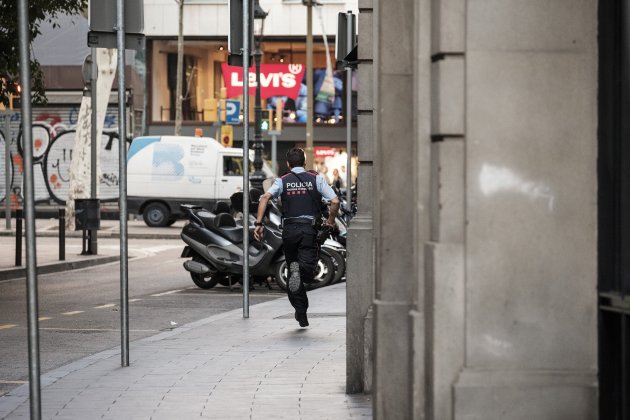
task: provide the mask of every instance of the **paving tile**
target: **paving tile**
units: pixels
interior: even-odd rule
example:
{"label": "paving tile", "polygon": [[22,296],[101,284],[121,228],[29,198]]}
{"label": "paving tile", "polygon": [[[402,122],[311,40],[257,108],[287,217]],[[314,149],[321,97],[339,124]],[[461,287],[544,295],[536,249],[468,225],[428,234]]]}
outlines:
{"label": "paving tile", "polygon": [[[214,419],[277,419],[306,420],[372,418],[372,404],[370,395],[345,395],[345,317],[312,318],[310,329],[298,329],[292,319],[283,320],[276,317],[293,313],[284,298],[250,307],[250,319],[243,320],[240,311],[233,311],[188,324],[177,329],[134,341],[131,346],[131,367],[120,368],[118,354],[110,350],[78,361],[43,375],[43,418],[66,419]],[[345,283],[309,292],[311,307],[322,313],[345,312]],[[28,394],[0,396],[0,418],[15,419],[29,418]]]}

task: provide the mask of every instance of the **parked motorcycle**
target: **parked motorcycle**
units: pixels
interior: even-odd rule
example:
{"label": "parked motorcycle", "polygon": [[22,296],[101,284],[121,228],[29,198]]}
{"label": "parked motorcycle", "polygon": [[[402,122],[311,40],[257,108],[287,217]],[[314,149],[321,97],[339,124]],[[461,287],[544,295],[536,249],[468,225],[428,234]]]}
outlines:
{"label": "parked motorcycle", "polygon": [[328,254],[330,255],[333,260],[335,267],[335,272],[331,285],[340,282],[345,275],[346,267],[346,250],[344,246],[333,238],[333,236],[331,233],[331,237],[322,245],[322,249]]}
{"label": "parked motorcycle", "polygon": [[[227,278],[242,276],[244,256],[242,226],[238,226],[232,214],[226,213],[215,214],[198,206],[185,204],[180,207],[189,220],[182,230],[181,237],[186,244],[182,256],[191,260],[184,262],[184,268],[190,272],[193,281],[199,288],[210,289],[220,282],[224,284]],[[255,278],[266,278],[273,276],[279,286],[286,285],[288,275],[282,245],[281,231],[269,223],[264,226],[263,240],[259,242],[253,239],[254,226],[249,222],[248,230],[250,235],[249,250],[249,273]],[[316,275],[316,282],[309,288],[314,288],[329,284],[334,278],[335,267],[331,257],[327,253],[321,252]]]}
{"label": "parked motorcycle", "polygon": [[[335,230],[321,247],[322,253],[331,257],[334,265],[334,272],[333,277],[329,284],[339,283],[345,274],[346,262],[345,263],[346,253],[345,247],[335,239],[339,233]],[[281,230],[281,222],[282,218],[281,209],[275,201],[271,200],[269,203],[267,213],[267,224],[278,230]],[[312,285],[307,287],[309,290],[327,285],[322,275],[322,270],[318,267],[316,277],[316,282]],[[280,281],[276,280],[280,288],[286,289],[286,282],[283,282],[283,277],[278,277]],[[280,268],[286,276],[286,265]],[[342,223],[340,220],[338,223]]]}

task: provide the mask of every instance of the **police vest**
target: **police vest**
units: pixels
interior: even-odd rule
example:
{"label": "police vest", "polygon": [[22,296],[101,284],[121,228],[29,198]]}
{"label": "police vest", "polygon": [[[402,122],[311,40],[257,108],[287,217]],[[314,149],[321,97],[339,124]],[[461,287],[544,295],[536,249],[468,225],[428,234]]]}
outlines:
{"label": "police vest", "polygon": [[310,216],[315,217],[320,215],[322,196],[317,189],[316,182],[316,173],[308,172],[303,172],[299,174],[299,178],[295,173],[291,172],[282,177],[283,189],[281,196],[282,200],[283,216],[287,218],[303,216]]}

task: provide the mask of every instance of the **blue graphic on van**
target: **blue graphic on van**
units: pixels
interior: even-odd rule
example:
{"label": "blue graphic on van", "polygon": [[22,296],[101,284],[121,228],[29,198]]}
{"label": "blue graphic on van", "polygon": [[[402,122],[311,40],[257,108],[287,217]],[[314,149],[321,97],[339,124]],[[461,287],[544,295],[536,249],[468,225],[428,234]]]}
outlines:
{"label": "blue graphic on van", "polygon": [[127,161],[129,161],[133,156],[146,147],[151,144],[160,141],[160,137],[139,137],[134,140],[128,150]]}
{"label": "blue graphic on van", "polygon": [[152,164],[153,168],[153,178],[163,180],[176,181],[184,175],[184,165],[180,162],[184,156],[184,150],[179,144],[158,143],[154,145],[153,154],[153,160]]}

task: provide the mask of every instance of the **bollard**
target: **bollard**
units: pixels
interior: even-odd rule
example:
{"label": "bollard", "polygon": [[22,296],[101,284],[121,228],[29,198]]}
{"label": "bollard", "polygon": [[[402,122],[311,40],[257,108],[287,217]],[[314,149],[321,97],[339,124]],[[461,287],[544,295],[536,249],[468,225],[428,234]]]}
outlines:
{"label": "bollard", "polygon": [[59,210],[59,261],[65,261],[65,209],[61,208]]}
{"label": "bollard", "polygon": [[15,262],[15,266],[21,266],[22,256],[22,231],[23,209],[16,209],[16,249]]}

